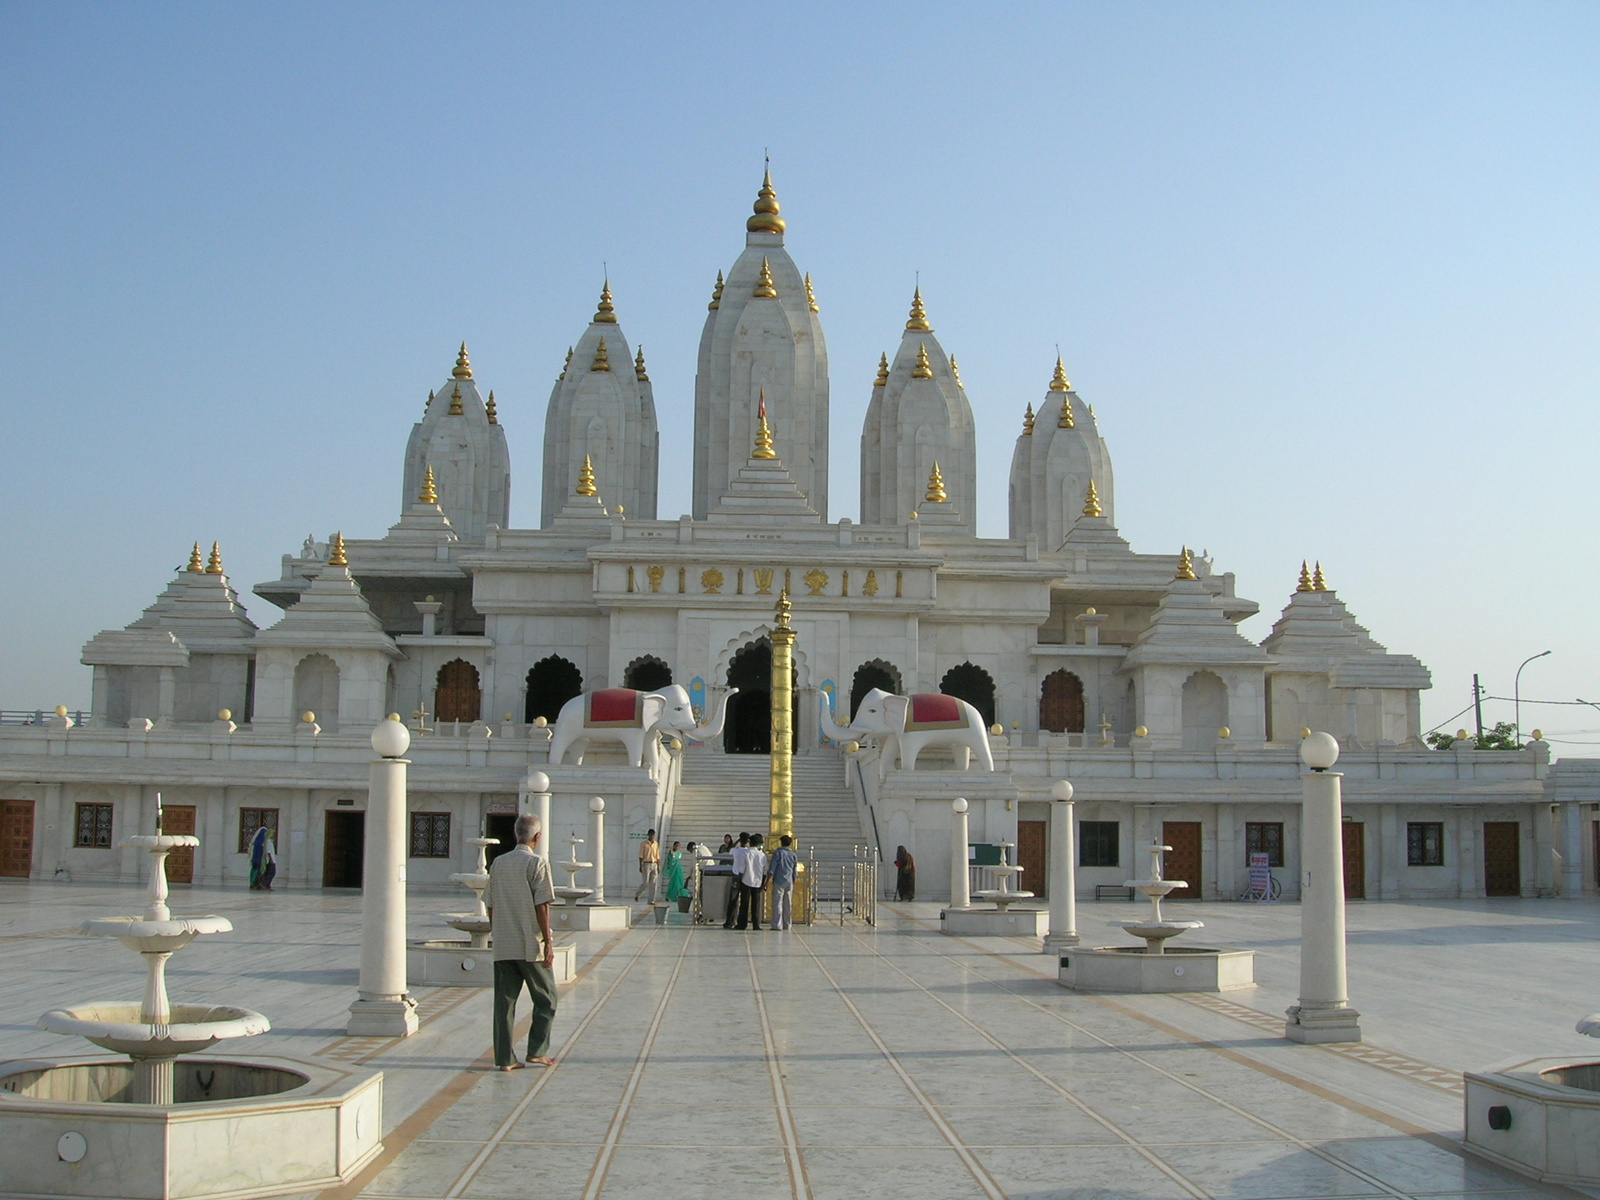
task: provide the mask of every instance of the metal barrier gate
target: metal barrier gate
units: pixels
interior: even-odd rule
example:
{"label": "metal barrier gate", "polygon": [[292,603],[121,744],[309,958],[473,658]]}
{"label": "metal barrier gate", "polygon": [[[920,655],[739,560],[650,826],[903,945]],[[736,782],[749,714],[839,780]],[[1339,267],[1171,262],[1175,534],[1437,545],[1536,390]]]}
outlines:
{"label": "metal barrier gate", "polygon": [[855,847],[850,858],[822,858],[813,851],[807,861],[806,873],[811,885],[807,900],[810,923],[836,919],[842,927],[848,918],[876,926],[878,855],[876,847]]}

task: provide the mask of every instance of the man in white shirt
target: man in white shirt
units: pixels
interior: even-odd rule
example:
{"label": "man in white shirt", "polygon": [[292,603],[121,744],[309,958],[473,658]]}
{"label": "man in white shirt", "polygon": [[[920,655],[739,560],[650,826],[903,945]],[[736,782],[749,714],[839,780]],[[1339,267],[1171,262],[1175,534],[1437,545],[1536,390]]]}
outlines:
{"label": "man in white shirt", "polygon": [[743,869],[740,875],[741,881],[739,914],[735,929],[746,930],[748,917],[750,927],[757,931],[761,930],[761,908],[768,857],[762,849],[762,834],[752,834],[750,848],[745,852]]}

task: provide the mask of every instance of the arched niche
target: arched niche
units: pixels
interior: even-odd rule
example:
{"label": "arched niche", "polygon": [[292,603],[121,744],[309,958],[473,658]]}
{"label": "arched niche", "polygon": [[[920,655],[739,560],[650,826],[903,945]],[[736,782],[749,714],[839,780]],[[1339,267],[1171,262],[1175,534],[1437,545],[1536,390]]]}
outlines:
{"label": "arched niche", "polygon": [[901,694],[902,684],[901,672],[892,664],[882,659],[873,659],[860,665],[854,674],[851,687],[849,708],[844,715],[846,720],[839,723],[849,723],[867,692],[876,688],[892,694]]}
{"label": "arched niche", "polygon": [[1183,684],[1181,698],[1182,748],[1186,750],[1206,750],[1214,747],[1220,729],[1228,725],[1228,689],[1223,680],[1211,671],[1199,671],[1190,675]]}
{"label": "arched niche", "polygon": [[459,657],[444,664],[437,673],[434,703],[435,719],[440,722],[475,722],[481,718],[482,693],[479,674],[476,667]]}
{"label": "arched niche", "polygon": [[294,673],[293,696],[293,714],[296,720],[307,711],[313,712],[320,727],[327,732],[337,732],[339,722],[340,668],[331,657],[319,653],[305,656],[296,665]]}
{"label": "arched niche", "polygon": [[525,721],[531,723],[541,716],[552,723],[566,702],[583,691],[583,675],[575,664],[558,655],[551,655],[537,662],[528,672],[525,711]]}
{"label": "arched niche", "polygon": [[1086,726],[1085,697],[1082,679],[1074,673],[1065,669],[1059,669],[1046,676],[1041,685],[1039,704],[1039,729],[1056,733],[1084,733]]}
{"label": "arched niche", "polygon": [[951,668],[941,679],[939,692],[962,699],[973,705],[982,716],[986,726],[991,726],[995,723],[996,703],[996,692],[993,678],[987,671],[968,661]]}
{"label": "arched niche", "polygon": [[653,692],[671,684],[673,680],[672,671],[665,661],[653,655],[643,655],[630,662],[624,670],[622,686],[646,692]]}

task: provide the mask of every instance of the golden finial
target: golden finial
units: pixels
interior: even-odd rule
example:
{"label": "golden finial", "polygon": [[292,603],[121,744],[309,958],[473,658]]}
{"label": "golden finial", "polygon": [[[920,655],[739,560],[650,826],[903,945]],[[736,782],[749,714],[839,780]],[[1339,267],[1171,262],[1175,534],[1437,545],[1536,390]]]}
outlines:
{"label": "golden finial", "polygon": [[206,568],[204,573],[221,576],[224,572],[219,542],[214,541]]}
{"label": "golden finial", "polygon": [[758,415],[758,423],[752,458],[770,460],[777,457],[773,448],[773,441],[768,423],[766,407],[764,399],[764,388],[759,392]]}
{"label": "golden finial", "polygon": [[1193,568],[1193,558],[1188,546],[1183,546],[1178,568],[1175,576],[1176,580],[1194,581],[1197,577]]}
{"label": "golden finial", "polygon": [[187,567],[187,571],[191,573],[203,573],[204,570],[200,546],[197,540],[193,546],[192,552]]}
{"label": "golden finial", "polygon": [[425,415],[431,410],[431,406],[435,398],[435,392],[430,388],[425,405]]}
{"label": "golden finial", "polygon": [[888,381],[889,375],[889,365],[887,361],[886,353],[880,354],[880,362],[874,385],[876,387],[884,387]]}
{"label": "golden finial", "polygon": [[1307,563],[1303,560],[1300,570],[1296,593],[1308,593],[1316,591]]}
{"label": "golden finial", "polygon": [[1049,388],[1050,391],[1064,393],[1070,391],[1071,385],[1065,374],[1063,362],[1059,353]]}
{"label": "golden finial", "polygon": [[452,376],[457,379],[472,379],[472,371],[466,345],[463,340],[460,347],[455,366],[452,372]]}
{"label": "golden finial", "polygon": [[1070,394],[1063,391],[1061,399],[1061,408],[1058,421],[1058,428],[1075,429],[1075,413]]}
{"label": "golden finial", "polygon": [[757,283],[753,292],[753,298],[777,298],[778,293],[775,288],[768,259],[764,256]]}
{"label": "golden finial", "polygon": [[450,406],[447,415],[464,415],[460,386],[458,382],[453,387]]}
{"label": "golden finial", "polygon": [[1027,406],[1024,417],[1023,426],[1023,432],[1025,436],[1033,436],[1036,422],[1036,417],[1030,401]]}
{"label": "golden finial", "polygon": [[592,319],[593,323],[617,324],[611,292],[609,288],[609,280],[607,279],[604,284],[595,315]]}
{"label": "golden finial", "polygon": [[915,290],[909,317],[905,327],[907,331],[926,332],[932,332],[932,327],[928,320],[924,303],[920,294],[920,285]]}
{"label": "golden finial", "polygon": [[925,501],[931,503],[945,503],[948,499],[939,462],[935,461],[931,472],[925,497]]}
{"label": "golden finial", "polygon": [[591,367],[591,372],[610,372],[610,368],[606,343],[603,336],[598,343]]}
{"label": "golden finial", "polygon": [[916,363],[912,372],[912,379],[932,379],[933,375],[925,344],[920,344]]}
{"label": "golden finial", "polygon": [[1104,515],[1100,502],[1096,483],[1092,479],[1089,483],[1082,514],[1087,517],[1100,517]]}
{"label": "golden finial", "polygon": [[1312,580],[1313,591],[1324,592],[1329,590],[1321,567],[1320,560],[1315,565]]}
{"label": "golden finial", "polygon": [[569,345],[564,362],[562,370],[558,376],[558,381],[565,379],[567,371],[570,366],[574,351],[573,347]]}
{"label": "golden finial", "polygon": [[648,382],[649,378],[647,373],[641,344],[637,350],[635,361],[635,370],[637,382]]}
{"label": "golden finial", "polygon": [[753,207],[753,214],[747,221],[747,232],[756,232],[782,234],[786,228],[786,222],[779,216],[780,206],[773,188],[769,168],[764,175],[763,183]]}
{"label": "golden finial", "polygon": [[964,389],[964,385],[961,379],[957,362],[952,354],[949,361],[952,374],[958,386]]}
{"label": "golden finial", "polygon": [[593,497],[598,495],[597,489],[595,485],[595,477],[590,456],[586,454],[579,476],[579,480],[576,489],[576,495],[584,497]]}
{"label": "golden finial", "polygon": [[719,269],[714,287],[712,298],[708,304],[708,311],[716,311],[720,306],[720,300],[724,287],[724,279],[723,274]]}
{"label": "golden finial", "polygon": [[432,505],[437,504],[438,500],[435,475],[432,466],[427,465],[424,482],[418,500],[421,504]]}
{"label": "golden finial", "polygon": [[813,313],[818,313],[820,310],[817,302],[809,273],[805,273],[804,284],[809,310]]}
{"label": "golden finial", "polygon": [[486,404],[486,413],[489,425],[498,425],[497,414],[497,407],[493,391],[491,388]]}
{"label": "golden finial", "polygon": [[775,624],[781,628],[789,628],[792,605],[788,597],[788,591],[786,587],[780,590],[780,596],[776,607]]}
{"label": "golden finial", "polygon": [[333,536],[328,564],[335,567],[348,567],[345,543],[341,532],[336,532]]}

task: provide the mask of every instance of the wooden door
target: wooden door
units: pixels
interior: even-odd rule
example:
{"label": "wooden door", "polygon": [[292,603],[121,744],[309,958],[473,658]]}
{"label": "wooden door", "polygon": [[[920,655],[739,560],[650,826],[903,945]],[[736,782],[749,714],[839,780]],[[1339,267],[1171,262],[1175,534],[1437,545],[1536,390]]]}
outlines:
{"label": "wooden door", "polygon": [[1342,826],[1344,892],[1345,900],[1365,899],[1364,822],[1344,822]]}
{"label": "wooden door", "polygon": [[0,802],[0,876],[22,878],[30,877],[32,862],[34,801],[5,800]]}
{"label": "wooden door", "polygon": [[1171,891],[1168,898],[1176,900],[1197,900],[1201,898],[1203,886],[1202,839],[1202,824],[1198,822],[1164,822],[1162,834],[1164,844],[1172,848],[1163,856],[1163,878],[1184,881],[1188,886]]}
{"label": "wooden door", "polygon": [[1058,670],[1047,675],[1041,687],[1039,725],[1041,730],[1060,733],[1064,732],[1081,733],[1085,731],[1085,706],[1083,685],[1078,676],[1066,670]]}
{"label": "wooden door", "polygon": [[1040,898],[1048,897],[1047,821],[1019,821],[1016,854],[1016,864],[1023,868],[1019,881],[1015,885],[1020,890],[1031,891]]}
{"label": "wooden door", "polygon": [[364,811],[341,810],[326,810],[325,818],[323,887],[361,888],[362,884],[364,853]]}
{"label": "wooden door", "polygon": [[465,660],[457,659],[443,665],[438,672],[435,699],[435,719],[439,722],[475,722],[480,718],[482,697],[478,670]]}
{"label": "wooden door", "polygon": [[[194,835],[197,827],[197,810],[195,806],[175,805],[163,805],[161,810],[163,834],[175,834]],[[174,848],[165,860],[168,883],[193,884],[195,857],[195,847]]]}
{"label": "wooden door", "polygon": [[1485,891],[1486,896],[1521,896],[1520,865],[1520,825],[1516,822],[1485,822],[1483,828]]}

